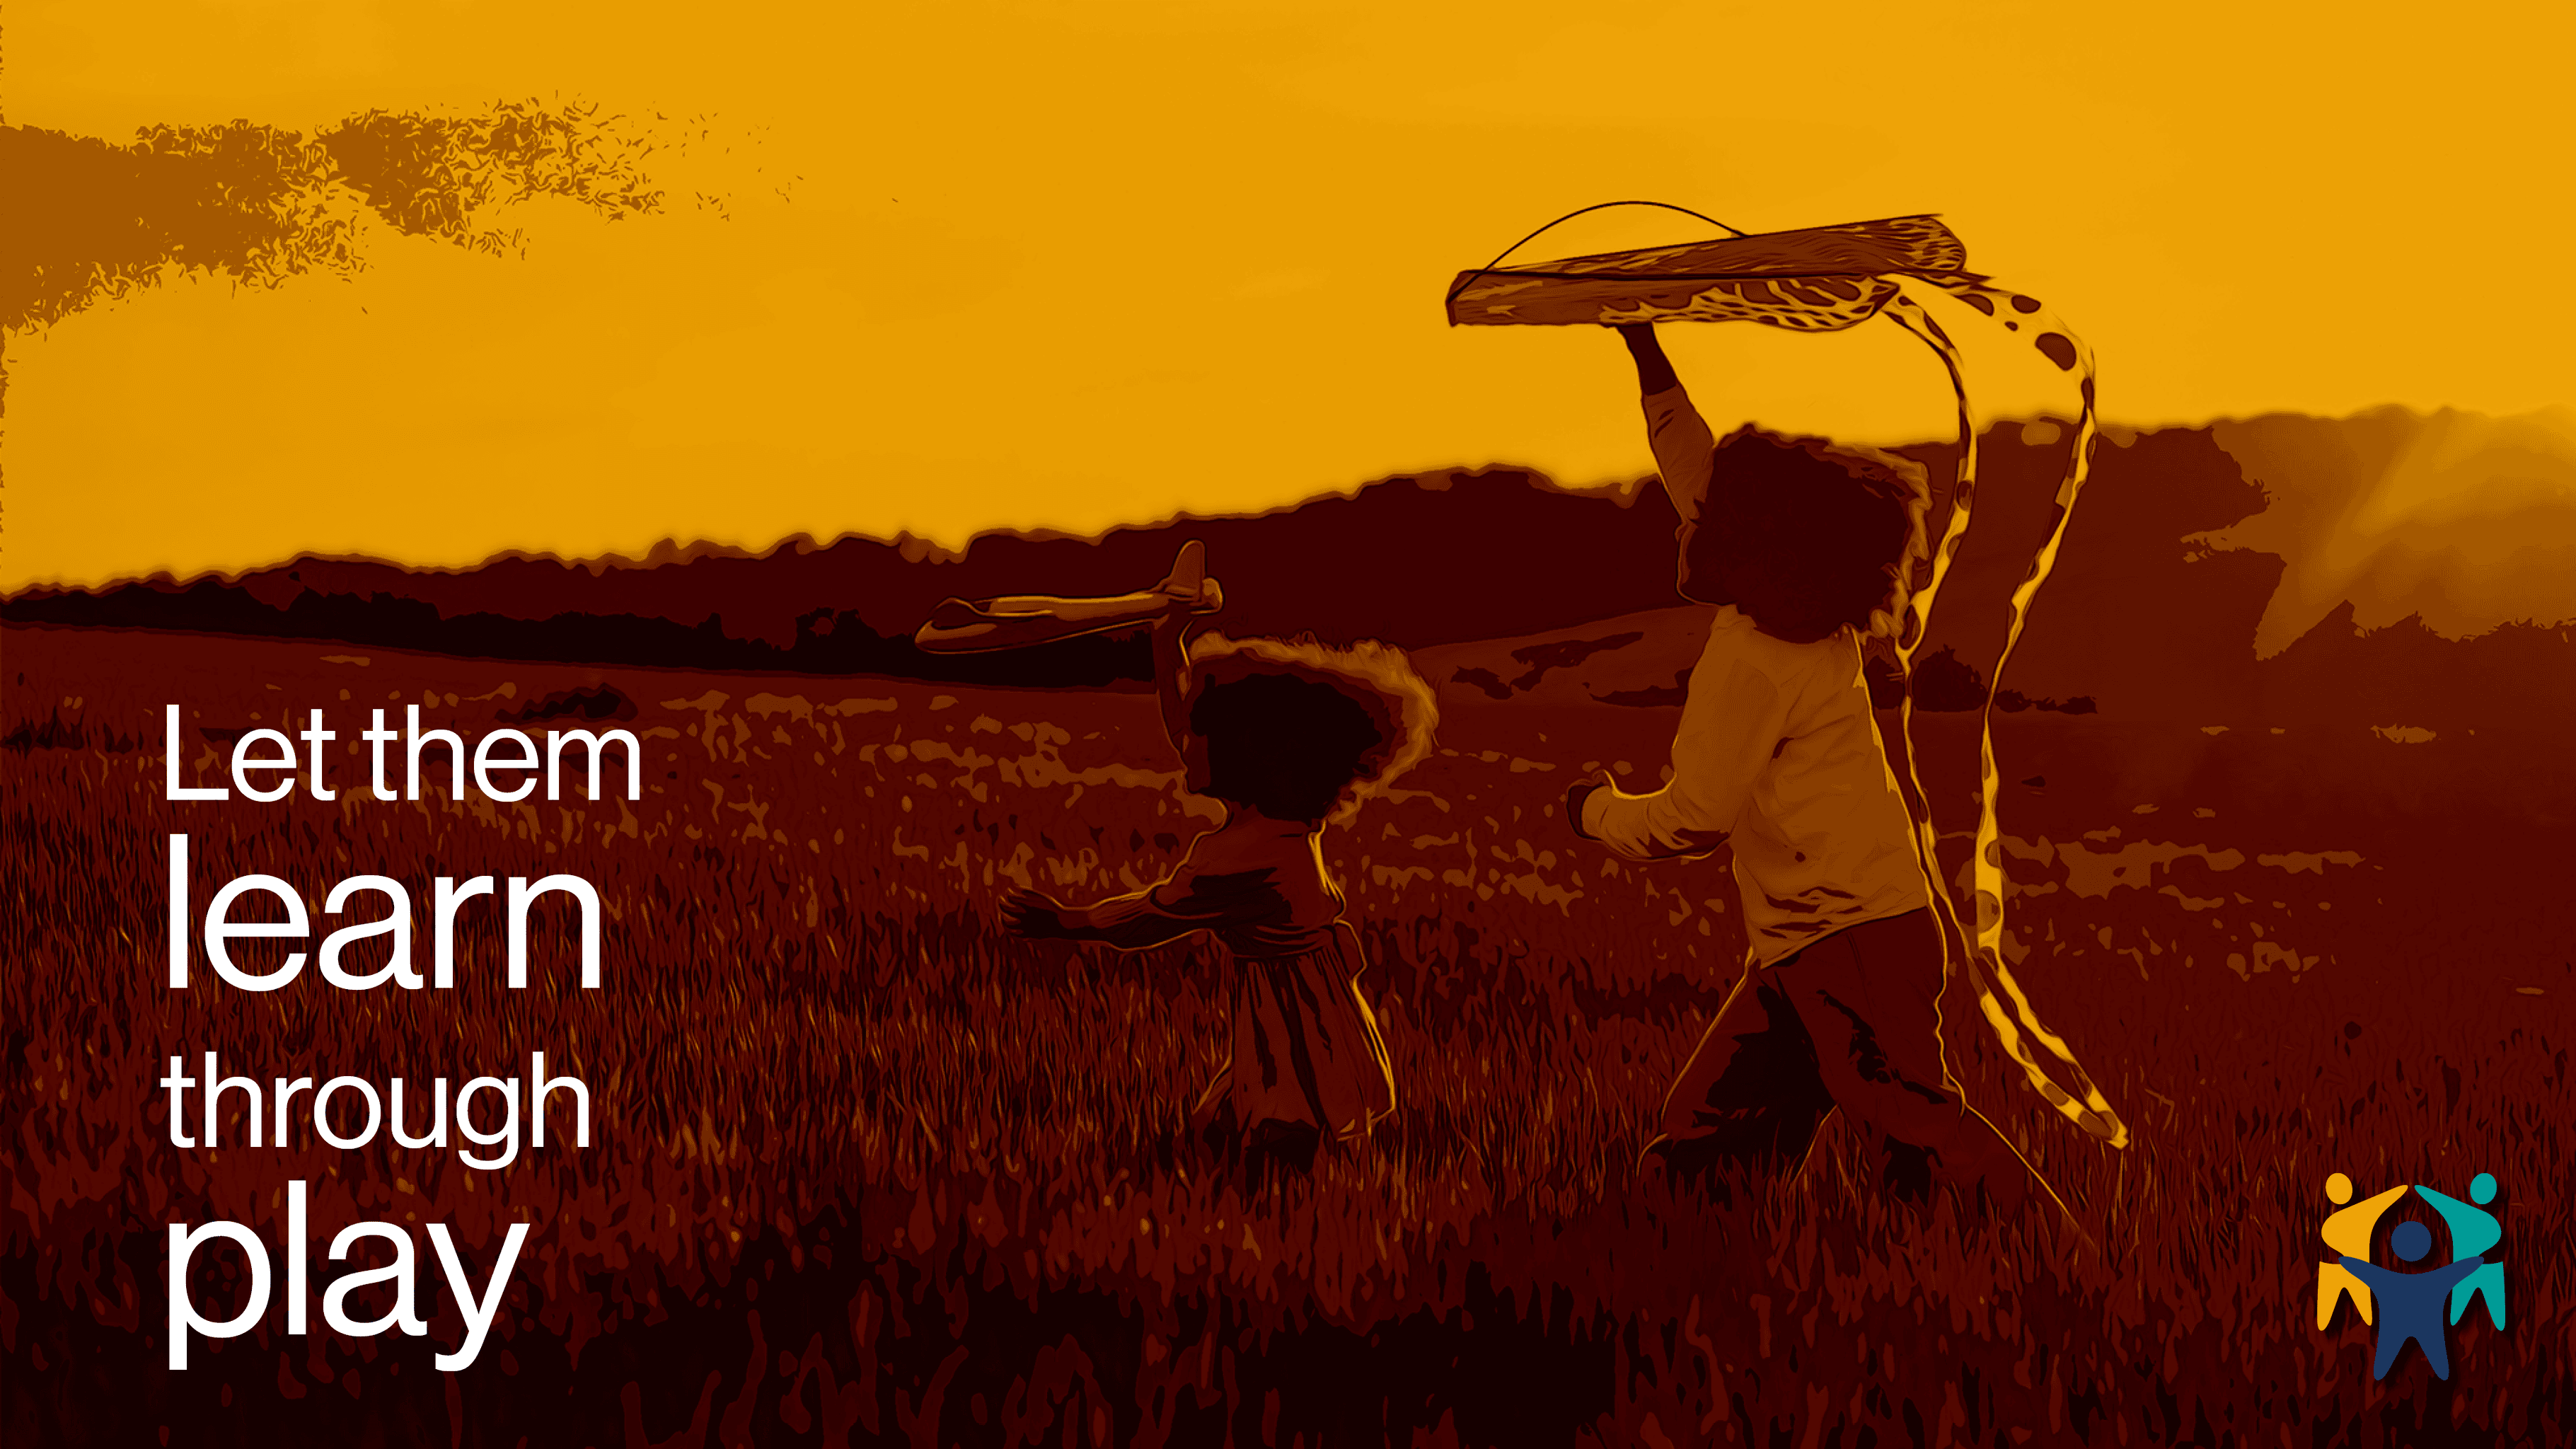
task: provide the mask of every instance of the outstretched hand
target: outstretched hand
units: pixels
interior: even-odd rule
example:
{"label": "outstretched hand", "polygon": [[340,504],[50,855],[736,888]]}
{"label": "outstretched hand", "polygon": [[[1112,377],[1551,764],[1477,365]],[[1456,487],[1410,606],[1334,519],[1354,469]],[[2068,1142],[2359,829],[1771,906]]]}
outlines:
{"label": "outstretched hand", "polygon": [[1003,926],[1009,934],[1030,939],[1062,939],[1070,936],[1064,920],[1069,908],[1045,894],[1031,890],[1015,890],[1005,895],[1000,908]]}
{"label": "outstretched hand", "polygon": [[1222,608],[1223,594],[1216,581],[1206,575],[1204,546],[1196,539],[1183,544],[1170,573],[1150,591],[1163,595],[1167,601],[1167,618],[1182,614],[1203,614],[1215,612]]}
{"label": "outstretched hand", "polygon": [[1209,577],[1193,581],[1181,580],[1167,580],[1156,589],[1172,602],[1170,606],[1172,613],[1209,614],[1220,611],[1223,606],[1223,592],[1217,580]]}

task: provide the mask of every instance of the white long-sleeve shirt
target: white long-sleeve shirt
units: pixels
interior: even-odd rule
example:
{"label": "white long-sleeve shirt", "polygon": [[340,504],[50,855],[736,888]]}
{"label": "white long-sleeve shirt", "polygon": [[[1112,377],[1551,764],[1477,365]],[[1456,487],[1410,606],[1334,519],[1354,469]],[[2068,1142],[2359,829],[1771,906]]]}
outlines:
{"label": "white long-sleeve shirt", "polygon": [[1690,568],[1693,539],[1701,523],[1713,477],[1716,439],[1682,387],[1678,385],[1643,398],[1650,445],[1662,484],[1679,519],[1677,584],[1684,597],[1706,600],[1705,594],[1695,593]]}
{"label": "white long-sleeve shirt", "polygon": [[[1858,639],[1849,630],[1806,644],[1763,635],[1738,608],[1718,605],[1706,647],[1690,678],[1688,696],[1672,751],[1672,779],[1656,792],[1636,795],[1605,787],[1586,797],[1581,828],[1626,858],[1648,861],[1703,854],[1731,842],[1754,966],[1768,966],[1835,930],[1929,906],[1929,895],[1913,843],[1911,824],[1872,715]],[[1711,471],[1712,435],[1678,386],[1645,399],[1650,439],[1682,526],[1683,548],[1701,519]]]}
{"label": "white long-sleeve shirt", "polygon": [[1626,859],[1650,861],[1704,854],[1730,842],[1754,966],[1768,966],[1835,930],[1929,906],[1929,895],[1912,840],[1912,827],[1872,716],[1858,643],[1848,632],[1814,643],[1789,643],[1760,633],[1740,611],[1721,605],[1695,669],[1672,751],[1672,778],[1652,794],[1596,789],[1584,801],[1582,829]]}

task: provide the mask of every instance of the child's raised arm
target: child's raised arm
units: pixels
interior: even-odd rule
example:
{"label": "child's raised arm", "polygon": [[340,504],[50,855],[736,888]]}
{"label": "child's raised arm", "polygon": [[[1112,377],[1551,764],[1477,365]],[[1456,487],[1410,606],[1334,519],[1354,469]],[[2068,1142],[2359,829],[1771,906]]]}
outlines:
{"label": "child's raised arm", "polygon": [[1206,742],[1191,729],[1192,685],[1186,640],[1194,615],[1214,612],[1222,607],[1222,589],[1205,575],[1203,546],[1194,541],[1184,545],[1171,574],[1156,590],[1166,599],[1165,611],[1154,625],[1151,638],[1158,704],[1165,733],[1184,762],[1186,789],[1202,794],[1207,785]]}
{"label": "child's raised arm", "polygon": [[1715,438],[1681,385],[1652,324],[1622,324],[1617,329],[1635,361],[1648,424],[1650,443],[1667,495],[1684,525],[1699,523],[1712,477]]}
{"label": "child's raised arm", "polygon": [[1184,761],[1185,787],[1194,793],[1204,793],[1208,783],[1206,741],[1189,726],[1192,695],[1186,636],[1192,622],[1188,613],[1177,607],[1157,621],[1151,634],[1158,700],[1164,731]]}
{"label": "child's raised arm", "polygon": [[1620,324],[1617,329],[1637,365],[1641,396],[1649,397],[1680,386],[1678,378],[1661,346],[1654,323]]}

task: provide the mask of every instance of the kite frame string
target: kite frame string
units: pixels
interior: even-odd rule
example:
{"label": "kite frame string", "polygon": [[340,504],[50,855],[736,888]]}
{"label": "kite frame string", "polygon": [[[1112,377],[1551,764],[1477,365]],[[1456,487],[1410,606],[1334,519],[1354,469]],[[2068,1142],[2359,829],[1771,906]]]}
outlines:
{"label": "kite frame string", "polygon": [[[2096,434],[2094,361],[2090,349],[2064,328],[2053,329],[2074,344],[2081,373],[2081,415],[2067,474],[2057,495],[2058,515],[2049,538],[2012,594],[2008,630],[1980,714],[1980,815],[1974,839],[1973,875],[1978,919],[1973,933],[1963,925],[1939,873],[1936,831],[1922,783],[1912,734],[1913,704],[1910,687],[1901,705],[1900,726],[1906,748],[1908,782],[1921,806],[1916,823],[1916,850],[1940,918],[1962,941],[1966,970],[1990,1026],[2035,1090],[2062,1115],[2115,1148],[2125,1146],[2131,1134],[2061,1039],[2041,1023],[2001,955],[2002,877],[1991,717],[2001,675],[2026,622],[2030,603],[2055,566],[2075,500],[2088,472]],[[1926,587],[1909,598],[1895,644],[1909,681],[1914,653],[1927,641],[1930,610],[1967,531],[1975,484],[1976,435],[1956,346],[1938,323],[1914,299],[1899,294],[1886,314],[1937,352],[1949,373],[1958,407],[1963,450],[1949,520],[1933,553]],[[2006,1017],[1986,979],[1989,968],[2011,998],[2020,1023],[2069,1068],[2085,1101],[2079,1106],[2030,1054],[2014,1021]],[[1958,1086],[1943,1056],[1946,1084]]]}
{"label": "kite frame string", "polygon": [[1593,204],[1568,212],[1532,231],[1495,256],[1492,261],[1468,274],[1444,299],[1444,305],[1452,304],[1470,287],[1491,273],[1515,251],[1559,224],[1590,212],[1622,206],[1645,206],[1675,211],[1709,223],[1740,238],[1751,234],[1689,208],[1666,202],[1647,200],[1621,200]]}

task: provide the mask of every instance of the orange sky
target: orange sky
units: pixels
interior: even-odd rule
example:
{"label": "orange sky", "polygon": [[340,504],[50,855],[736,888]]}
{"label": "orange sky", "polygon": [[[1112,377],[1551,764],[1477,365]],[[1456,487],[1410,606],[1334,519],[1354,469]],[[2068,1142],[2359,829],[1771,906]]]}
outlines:
{"label": "orange sky", "polygon": [[[254,292],[183,282],[9,341],[4,586],[257,565],[306,548],[460,565],[506,548],[639,553],[666,535],[761,547],[785,534],[913,531],[953,543],[986,526],[1065,526],[1267,506],[1404,470],[1511,460],[1585,483],[1650,469],[1622,350],[1589,329],[1446,329],[1438,302],[1447,280],[1559,211],[1625,195],[1679,201],[1753,231],[1938,210],[1967,241],[1972,265],[2046,301],[2099,351],[2106,413],[2132,424],[2395,403],[2512,413],[2576,401],[2575,302],[2550,268],[2576,230],[2559,68],[2576,37],[2568,6],[1844,4],[1828,27],[1806,6],[1481,4],[1187,3],[689,6],[315,0],[11,0],[6,119],[125,141],[139,123],[247,119],[310,129],[354,112],[557,95],[711,121],[718,142],[670,163],[671,182],[730,195],[729,220],[690,208],[614,225],[564,203],[516,207],[528,255],[507,261],[379,231],[364,275]],[[1947,384],[1921,346],[1882,323],[1824,338],[1739,326],[1680,328],[1674,353],[1709,412],[1878,442],[1947,431]],[[2046,364],[1966,323],[1984,403],[2011,411],[2070,405]],[[1698,237],[1687,220],[1630,212],[1568,226],[1538,256]]]}

